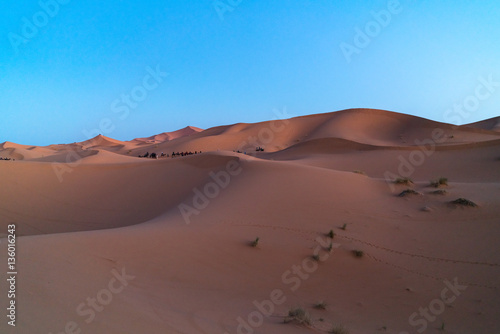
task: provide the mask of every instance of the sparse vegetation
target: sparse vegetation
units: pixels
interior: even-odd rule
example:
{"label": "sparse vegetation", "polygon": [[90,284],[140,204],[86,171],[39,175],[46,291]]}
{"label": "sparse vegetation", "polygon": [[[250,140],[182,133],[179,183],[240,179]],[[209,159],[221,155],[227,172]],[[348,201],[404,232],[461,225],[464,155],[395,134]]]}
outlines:
{"label": "sparse vegetation", "polygon": [[347,224],[343,224],[342,228],[341,226],[340,229],[345,231],[347,226]]}
{"label": "sparse vegetation", "polygon": [[318,262],[319,262],[320,258],[319,259],[319,255],[315,254],[312,256],[312,259]]}
{"label": "sparse vegetation", "polygon": [[333,248],[333,243],[331,242],[327,249],[329,253],[330,252],[331,252]]}
{"label": "sparse vegetation", "polygon": [[473,207],[477,207],[478,205],[472,201],[464,198],[459,198],[455,200],[450,203],[457,205]]}
{"label": "sparse vegetation", "polygon": [[403,191],[397,196],[402,197],[404,197],[410,195],[422,195],[422,194],[412,189],[407,189]]}
{"label": "sparse vegetation", "polygon": [[309,313],[304,310],[304,309],[300,308],[296,308],[290,310],[287,317],[285,317],[284,321],[285,323],[289,323],[293,322],[297,324],[302,325],[308,326],[311,325],[311,319]]}
{"label": "sparse vegetation", "polygon": [[335,236],[335,234],[333,230],[330,230],[328,234],[326,235],[330,238],[333,239]]}
{"label": "sparse vegetation", "polygon": [[360,258],[364,256],[364,252],[360,250],[353,250],[352,252],[355,257]]}
{"label": "sparse vegetation", "polygon": [[326,303],[323,301],[319,302],[317,304],[313,305],[314,308],[320,310],[326,310]]}
{"label": "sparse vegetation", "polygon": [[410,186],[414,183],[413,182],[410,178],[405,177],[407,178],[397,178],[394,182],[395,184],[402,185]]}
{"label": "sparse vegetation", "polygon": [[349,332],[344,326],[338,325],[332,328],[329,333],[334,334],[349,334]]}
{"label": "sparse vegetation", "polygon": [[430,182],[430,186],[433,187],[437,188],[441,186],[447,186],[448,184],[448,179],[444,177],[442,177],[437,180],[431,180]]}
{"label": "sparse vegetation", "polygon": [[446,195],[448,192],[446,190],[442,189],[438,190],[436,190],[431,192],[431,194],[440,195]]}
{"label": "sparse vegetation", "polygon": [[441,331],[444,331],[445,330],[445,326],[444,322],[443,322],[440,328]]}
{"label": "sparse vegetation", "polygon": [[367,174],[363,171],[358,170],[354,170],[353,173],[364,175],[365,175]]}
{"label": "sparse vegetation", "polygon": [[259,243],[260,239],[258,236],[254,241],[251,242],[251,246],[253,247],[257,247]]}

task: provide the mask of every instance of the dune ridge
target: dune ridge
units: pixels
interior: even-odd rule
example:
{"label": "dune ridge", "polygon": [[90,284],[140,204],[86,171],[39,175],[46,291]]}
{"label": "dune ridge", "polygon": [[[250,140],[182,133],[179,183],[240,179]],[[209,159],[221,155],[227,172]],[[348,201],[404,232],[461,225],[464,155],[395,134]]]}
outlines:
{"label": "dune ridge", "polygon": [[493,118],[464,125],[462,126],[465,127],[478,129],[496,131],[500,131],[500,117],[493,117]]}
{"label": "dune ridge", "polygon": [[[459,127],[399,113],[373,109],[350,109],[330,113],[297,117],[289,119],[247,124],[242,123],[203,130],[191,126],[174,132],[160,134],[145,138],[139,138],[126,142],[119,141],[100,135],[84,142],[62,145],[51,145],[46,148],[58,151],[84,150],[97,149],[106,150],[122,155],[137,156],[152,152],[168,154],[175,152],[214,151],[219,150],[253,152],[257,146],[263,146],[267,152],[277,152],[308,141],[328,138],[342,140],[390,149],[394,147],[412,147],[421,145],[433,137],[434,131],[439,131],[442,138],[434,143],[441,147],[456,146],[455,149],[469,145],[493,141],[500,139],[499,131],[488,129],[488,126],[475,126],[468,125]],[[14,153],[18,153],[18,159],[40,159],[40,154],[25,154],[25,150],[31,147],[10,143],[5,143],[0,146],[0,154],[4,151],[10,156]],[[489,119],[484,124],[491,124],[496,119]],[[15,151],[6,152],[6,148],[14,148]],[[41,155],[45,156],[51,152],[46,151]]]}

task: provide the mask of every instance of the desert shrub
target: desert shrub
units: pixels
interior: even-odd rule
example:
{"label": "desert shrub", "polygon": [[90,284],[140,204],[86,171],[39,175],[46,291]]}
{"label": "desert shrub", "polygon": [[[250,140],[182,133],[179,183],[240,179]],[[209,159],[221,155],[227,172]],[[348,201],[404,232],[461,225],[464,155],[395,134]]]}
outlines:
{"label": "desert shrub", "polygon": [[477,207],[478,205],[472,201],[464,198],[459,198],[455,200],[450,203],[457,205],[473,207]]}
{"label": "desert shrub", "polygon": [[252,240],[251,246],[253,247],[257,247],[259,243],[260,239],[258,236],[253,242]]}
{"label": "desert shrub", "polygon": [[349,332],[344,326],[338,325],[332,328],[329,333],[334,334],[349,334]]}
{"label": "desert shrub", "polygon": [[355,257],[360,258],[364,256],[364,252],[360,250],[353,250],[352,252]]}
{"label": "desert shrub", "polygon": [[438,181],[440,185],[448,185],[448,179],[444,177],[441,177]]}
{"label": "desert shrub", "polygon": [[433,187],[437,188],[441,186],[447,186],[448,184],[448,179],[444,177],[442,177],[437,180],[434,180],[430,181],[430,186]]}
{"label": "desert shrub", "polygon": [[432,192],[431,193],[431,194],[440,195],[446,195],[448,192],[446,190],[442,189],[438,190],[436,190]]}
{"label": "desert shrub", "polygon": [[401,185],[405,185],[409,186],[413,184],[413,181],[409,178],[398,178],[393,182],[396,184]]}
{"label": "desert shrub", "polygon": [[311,319],[309,313],[304,310],[304,309],[300,308],[296,308],[290,310],[287,317],[285,317],[284,322],[287,323],[293,322],[298,324],[301,325],[311,325]]}
{"label": "desert shrub", "polygon": [[403,191],[397,196],[402,197],[404,197],[410,195],[420,195],[422,194],[412,189],[407,189]]}
{"label": "desert shrub", "polygon": [[322,310],[326,310],[326,303],[324,301],[320,301],[322,302],[319,302],[313,305],[314,308],[317,309]]}
{"label": "desert shrub", "polygon": [[333,243],[331,242],[327,249],[330,253],[331,252],[333,248]]}
{"label": "desert shrub", "polygon": [[334,231],[332,230],[331,229],[327,235],[329,238],[333,239],[335,235]]}

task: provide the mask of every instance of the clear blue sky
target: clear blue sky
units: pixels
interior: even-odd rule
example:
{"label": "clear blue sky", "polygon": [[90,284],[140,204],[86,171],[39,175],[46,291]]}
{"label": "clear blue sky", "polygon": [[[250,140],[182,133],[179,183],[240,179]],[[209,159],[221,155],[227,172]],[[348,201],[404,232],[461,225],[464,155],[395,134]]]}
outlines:
{"label": "clear blue sky", "polygon": [[[500,86],[485,87],[479,78],[500,82],[500,4],[496,1],[415,1],[401,0],[398,8],[389,1],[338,1],[333,0],[275,1],[247,0],[151,1],[111,0],[106,1],[58,0],[24,0],[20,1],[3,1],[0,5],[0,140],[37,145],[83,141],[103,124],[104,135],[123,140],[175,130],[190,125],[206,128],[218,125],[274,119],[273,109],[285,109],[293,116],[327,112],[354,107],[381,108],[461,124],[500,115]],[[469,103],[468,112],[445,111],[464,102]],[[157,68],[169,75],[159,77],[159,84],[149,73]],[[348,57],[344,56],[346,44],[358,49]],[[357,35],[359,30],[369,32],[368,42]],[[134,91],[136,100],[122,101],[123,95],[129,95]],[[375,20],[373,12],[390,14]]]}

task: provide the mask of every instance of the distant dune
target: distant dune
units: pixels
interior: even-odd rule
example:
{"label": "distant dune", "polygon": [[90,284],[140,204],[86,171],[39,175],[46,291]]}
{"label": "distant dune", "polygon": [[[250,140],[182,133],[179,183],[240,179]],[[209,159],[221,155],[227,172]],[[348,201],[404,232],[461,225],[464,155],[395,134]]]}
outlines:
{"label": "distant dune", "polygon": [[[497,118],[458,127],[400,113],[371,109],[350,109],[337,112],[250,124],[241,123],[202,130],[193,127],[124,142],[100,135],[83,142],[42,147],[0,143],[0,157],[14,159],[0,162],[0,262],[7,264],[7,226],[16,223],[19,313],[15,329],[0,321],[0,333],[61,333],[69,323],[83,333],[105,334],[142,333],[327,333],[336,325],[343,325],[352,334],[377,333],[414,333],[424,328],[426,333],[500,333],[500,268],[500,134]],[[301,308],[309,314],[308,324],[284,323],[292,308]],[[110,284],[118,271],[128,278],[118,291]],[[421,308],[431,310],[431,318],[418,313]],[[2,291],[9,291],[5,277],[0,284]],[[94,309],[86,303],[93,298],[98,303]],[[157,153],[158,158],[144,158],[145,153]]]}
{"label": "distant dune", "polygon": [[134,142],[139,142],[147,144],[154,144],[172,140],[192,135],[192,134],[197,133],[203,131],[203,130],[192,126],[188,126],[184,128],[173,132],[166,132],[156,135],[145,138],[138,138],[131,141]]}
{"label": "distant dune", "polygon": [[464,127],[477,128],[477,129],[490,130],[500,132],[500,117],[496,117],[473,123],[468,124],[463,126]]}

